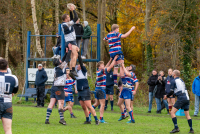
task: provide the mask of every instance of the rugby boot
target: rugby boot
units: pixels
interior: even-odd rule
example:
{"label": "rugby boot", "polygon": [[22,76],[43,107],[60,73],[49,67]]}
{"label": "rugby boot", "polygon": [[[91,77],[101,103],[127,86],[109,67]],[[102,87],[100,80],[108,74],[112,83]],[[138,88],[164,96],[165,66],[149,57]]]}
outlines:
{"label": "rugby boot", "polygon": [[90,121],[86,121],[82,124],[91,124],[91,122]]}
{"label": "rugby boot", "polygon": [[78,118],[74,115],[71,115],[71,118]]}
{"label": "rugby boot", "polygon": [[47,120],[46,119],[45,124],[49,124],[51,123]]}
{"label": "rugby boot", "polygon": [[98,121],[101,123],[106,123],[108,123],[104,121],[106,120],[103,119]]}
{"label": "rugby boot", "polygon": [[194,130],[193,129],[189,129],[191,130],[187,133],[194,133]]}
{"label": "rugby boot", "polygon": [[179,128],[175,128],[169,133],[176,133],[180,131]]}
{"label": "rugby boot", "polygon": [[74,78],[79,76],[77,75],[76,71],[71,71],[69,74],[69,75],[72,79],[76,80],[76,78]]}
{"label": "rugby boot", "polygon": [[97,120],[95,121],[96,125],[99,125],[99,120]]}
{"label": "rugby boot", "polygon": [[126,123],[135,123],[135,120],[131,120]]}
{"label": "rugby boot", "polygon": [[60,124],[67,125],[65,120],[63,119],[59,121]]}
{"label": "rugby boot", "polygon": [[117,120],[120,121],[126,118],[122,116]]}

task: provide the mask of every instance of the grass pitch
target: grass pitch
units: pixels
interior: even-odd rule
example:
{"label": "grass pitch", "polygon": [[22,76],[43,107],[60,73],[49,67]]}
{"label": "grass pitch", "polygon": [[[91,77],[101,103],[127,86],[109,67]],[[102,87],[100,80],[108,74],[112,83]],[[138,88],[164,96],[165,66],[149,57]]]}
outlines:
{"label": "grass pitch", "polygon": [[[14,113],[13,116],[12,130],[13,134],[59,134],[66,133],[73,134],[77,133],[86,134],[119,134],[124,133],[131,134],[129,133],[140,134],[168,134],[174,127],[172,122],[170,116],[166,114],[167,112],[163,110],[162,114],[157,115],[154,108],[151,114],[147,114],[147,108],[143,107],[138,108],[134,108],[134,115],[136,123],[132,124],[127,124],[128,118],[119,122],[120,113],[119,109],[116,105],[114,108],[114,112],[109,111],[105,111],[104,118],[107,123],[96,125],[92,116],[92,124],[82,124],[85,120],[84,112],[82,110],[80,106],[74,106],[74,113],[77,118],[72,120],[70,117],[69,111],[64,112],[64,116],[67,123],[66,126],[59,124],[59,118],[58,109],[54,108],[52,113],[50,117],[50,124],[44,124],[46,116],[46,108],[38,108],[31,106],[24,106],[14,105],[13,108]],[[187,121],[184,117],[178,117],[178,123],[180,130],[180,134],[185,134],[189,132],[189,127]],[[200,117],[192,117],[193,121],[193,127],[196,134],[200,134]],[[0,133],[4,133],[2,125],[2,122],[0,122],[1,127],[0,128]],[[96,109],[98,118],[99,118],[99,111],[100,110]],[[190,115],[193,115],[193,111],[191,111]]]}

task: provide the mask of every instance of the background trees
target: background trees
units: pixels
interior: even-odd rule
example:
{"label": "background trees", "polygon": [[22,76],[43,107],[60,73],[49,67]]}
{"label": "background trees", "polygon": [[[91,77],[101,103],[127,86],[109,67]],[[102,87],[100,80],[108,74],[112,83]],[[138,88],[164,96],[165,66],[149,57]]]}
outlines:
{"label": "background trees", "polygon": [[[93,32],[92,34],[96,36],[96,23],[102,23],[102,32],[101,37],[103,38],[107,33],[111,31],[111,25],[115,23],[120,24],[120,32],[125,33],[134,25],[136,26],[136,30],[127,38],[122,40],[122,47],[125,57],[125,64],[137,64],[137,75],[140,80],[145,79],[146,75],[150,75],[151,71],[155,68],[159,70],[163,70],[167,73],[168,68],[178,69],[182,70],[182,77],[186,82],[188,90],[191,88],[191,82],[194,76],[194,72],[198,71],[198,66],[197,61],[199,61],[198,53],[199,43],[199,26],[200,0],[119,0],[57,0],[53,1],[33,0],[0,0],[0,15],[1,19],[0,24],[0,56],[9,59],[9,66],[15,69],[14,73],[18,75],[23,83],[25,74],[24,69],[26,54],[26,39],[27,31],[35,32],[46,35],[51,34],[55,35],[58,31],[58,23],[61,23],[61,15],[64,13],[68,13],[67,7],[67,3],[74,3],[77,7],[78,14],[81,20],[81,24],[85,20],[89,22]],[[44,38],[41,37],[37,40],[32,37],[31,56],[41,57],[44,46]],[[107,43],[102,42],[101,46],[102,55],[102,59],[107,62],[109,59],[108,51],[109,49]],[[47,58],[52,56],[51,46],[52,48],[56,42],[56,38],[47,38]],[[96,68],[94,62],[89,65],[91,71],[89,75],[92,75]],[[33,11],[33,2],[35,2],[35,11]],[[95,57],[95,50],[92,56]],[[37,24],[38,28],[33,26]],[[94,48],[95,46],[95,39],[94,41]]]}

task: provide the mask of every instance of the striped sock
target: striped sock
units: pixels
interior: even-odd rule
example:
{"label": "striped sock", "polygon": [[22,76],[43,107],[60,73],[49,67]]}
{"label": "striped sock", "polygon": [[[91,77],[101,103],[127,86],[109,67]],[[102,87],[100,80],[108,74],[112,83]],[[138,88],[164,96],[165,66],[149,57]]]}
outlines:
{"label": "striped sock", "polygon": [[91,112],[89,110],[89,116],[91,116]]}
{"label": "striped sock", "polygon": [[173,106],[168,106],[169,108],[169,113],[171,113],[172,107]]}
{"label": "striped sock", "polygon": [[125,116],[124,112],[121,112],[122,117],[126,117]]}
{"label": "striped sock", "polygon": [[103,117],[100,117],[100,120],[103,120]]}
{"label": "striped sock", "polygon": [[47,108],[46,119],[46,121],[49,121],[49,118],[52,112],[52,109],[51,108]]}
{"label": "striped sock", "polygon": [[130,111],[129,114],[131,118],[131,120],[134,120],[133,113],[133,111]]}
{"label": "striped sock", "polygon": [[117,74],[113,74],[114,84],[117,84]]}
{"label": "striped sock", "polygon": [[63,120],[64,119],[63,110],[64,109],[59,109],[58,111],[60,116],[60,120]]}

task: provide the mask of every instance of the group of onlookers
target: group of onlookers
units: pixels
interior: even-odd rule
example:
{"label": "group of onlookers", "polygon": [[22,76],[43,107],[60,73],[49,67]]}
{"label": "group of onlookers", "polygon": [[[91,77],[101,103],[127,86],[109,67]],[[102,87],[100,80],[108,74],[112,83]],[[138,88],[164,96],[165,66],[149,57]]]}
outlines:
{"label": "group of onlookers", "polygon": [[[88,49],[89,40],[92,33],[91,27],[89,26],[87,21],[84,21],[84,26],[81,25],[79,21],[81,20],[79,18],[73,26],[74,31],[75,29],[76,37],[76,42],[78,47],[80,48],[81,46],[81,41],[82,43],[82,50],[81,57],[82,59],[86,59],[86,57]],[[61,35],[60,37],[58,33],[56,33],[57,42],[55,46],[52,48],[54,56],[51,58],[60,58],[61,52]]]}
{"label": "group of onlookers", "polygon": [[[175,95],[172,95],[165,100],[163,99],[164,97],[164,95],[168,94],[170,91],[171,85],[171,81],[174,79],[172,75],[173,70],[170,68],[168,71],[168,75],[166,78],[163,71],[160,71],[158,75],[156,70],[154,70],[153,69],[152,74],[149,78],[147,82],[147,83],[149,86],[149,106],[148,113],[151,113],[153,97],[155,97],[156,102],[157,106],[157,111],[155,111],[159,114],[164,107],[165,106],[168,112],[168,114],[170,113],[172,108],[175,103]],[[192,86],[192,90],[195,95],[195,111],[193,116],[195,116],[196,117],[199,112],[200,91],[200,74],[199,72],[199,76],[196,77],[193,82]],[[163,106],[160,105],[163,104]]]}

